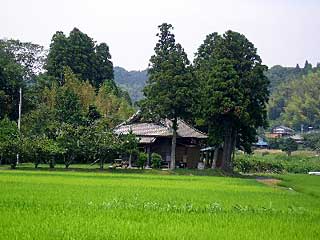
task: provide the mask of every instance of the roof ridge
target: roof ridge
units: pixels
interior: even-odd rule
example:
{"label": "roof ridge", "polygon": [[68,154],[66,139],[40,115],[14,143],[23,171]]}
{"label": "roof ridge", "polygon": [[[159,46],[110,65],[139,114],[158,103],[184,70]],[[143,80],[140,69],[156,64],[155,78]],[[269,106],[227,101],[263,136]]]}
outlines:
{"label": "roof ridge", "polygon": [[197,129],[190,124],[189,124],[184,120],[179,118],[179,120],[186,124],[186,125],[197,132],[206,136],[207,136],[207,134]]}
{"label": "roof ridge", "polygon": [[128,124],[132,124],[133,123],[129,123],[133,120],[134,120],[134,118],[140,115],[141,111],[140,108],[138,111],[134,113],[131,117],[121,123],[114,127],[114,129],[116,129],[124,125]]}

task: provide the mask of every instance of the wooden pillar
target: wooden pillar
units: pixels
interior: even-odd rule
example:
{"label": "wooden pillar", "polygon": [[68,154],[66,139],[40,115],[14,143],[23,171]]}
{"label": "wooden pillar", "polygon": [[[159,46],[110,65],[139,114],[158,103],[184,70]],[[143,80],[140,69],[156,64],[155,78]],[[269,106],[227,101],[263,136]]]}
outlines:
{"label": "wooden pillar", "polygon": [[147,167],[151,167],[151,148],[150,144],[148,145],[147,146],[147,153],[148,157],[147,162]]}
{"label": "wooden pillar", "polygon": [[218,159],[219,152],[219,148],[217,148],[219,147],[215,148],[214,153],[212,164],[212,169],[216,168],[216,163]]}

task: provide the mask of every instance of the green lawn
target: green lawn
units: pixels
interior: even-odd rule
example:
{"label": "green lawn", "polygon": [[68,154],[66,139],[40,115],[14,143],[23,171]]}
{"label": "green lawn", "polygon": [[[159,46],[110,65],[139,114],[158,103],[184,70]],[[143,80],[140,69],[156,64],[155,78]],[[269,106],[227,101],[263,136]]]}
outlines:
{"label": "green lawn", "polygon": [[140,174],[85,172],[0,170],[0,239],[320,239],[320,177],[304,175],[281,175],[282,187],[270,187],[251,179],[225,177]]}

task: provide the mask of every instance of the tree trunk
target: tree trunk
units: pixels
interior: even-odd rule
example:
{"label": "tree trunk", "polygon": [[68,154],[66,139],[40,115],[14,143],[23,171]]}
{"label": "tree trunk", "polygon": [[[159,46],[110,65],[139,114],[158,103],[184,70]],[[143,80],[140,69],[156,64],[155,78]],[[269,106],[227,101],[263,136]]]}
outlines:
{"label": "tree trunk", "polygon": [[50,168],[54,168],[54,164],[55,166],[54,162],[55,164],[54,159],[52,156],[49,161],[49,166]]}
{"label": "tree trunk", "polygon": [[100,170],[103,170],[104,168],[104,161],[101,157],[100,162]]}
{"label": "tree trunk", "polygon": [[49,162],[49,166],[52,170],[54,167],[54,160],[52,159],[51,158]]}
{"label": "tree trunk", "polygon": [[171,169],[175,169],[176,159],[176,144],[177,130],[178,126],[177,125],[177,119],[176,117],[173,121],[173,127],[172,125],[173,133],[172,139],[171,152],[171,162],[170,167]]}
{"label": "tree trunk", "polygon": [[214,169],[216,168],[216,164],[218,160],[219,152],[219,147],[217,147],[214,151],[214,155],[212,163],[211,168]]}
{"label": "tree trunk", "polygon": [[129,156],[129,163],[128,168],[132,168],[132,153],[130,153]]}
{"label": "tree trunk", "polygon": [[17,164],[15,163],[17,163],[16,160],[17,159],[11,161],[11,169],[15,169]]}
{"label": "tree trunk", "polygon": [[224,142],[223,147],[222,166],[221,165],[222,169],[228,172],[232,172],[233,171],[232,162],[232,154],[235,147],[236,130],[229,126],[225,128]]}

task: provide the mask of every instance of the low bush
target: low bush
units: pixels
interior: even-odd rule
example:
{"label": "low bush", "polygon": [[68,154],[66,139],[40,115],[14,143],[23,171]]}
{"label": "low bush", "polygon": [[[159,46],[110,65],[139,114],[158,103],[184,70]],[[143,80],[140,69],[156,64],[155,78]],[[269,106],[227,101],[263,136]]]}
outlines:
{"label": "low bush", "polygon": [[279,162],[270,162],[255,158],[255,156],[253,155],[245,155],[239,156],[241,155],[237,156],[234,162],[234,167],[236,171],[244,173],[257,172],[259,172],[280,173],[284,171],[284,166]]}
{"label": "low bush", "polygon": [[295,155],[289,157],[284,154],[274,153],[276,154],[250,154],[252,155],[244,154],[236,154],[234,162],[234,170],[240,172],[246,173],[261,172],[282,173],[280,172],[299,173],[307,173],[310,171],[320,171],[320,157],[312,155],[303,153]]}
{"label": "low bush", "polygon": [[162,159],[161,155],[160,155],[156,153],[152,153],[151,158],[152,167],[155,168],[159,168],[161,167],[161,163]]}
{"label": "low bush", "polygon": [[143,169],[147,161],[148,157],[148,155],[146,153],[140,152],[138,156],[137,162],[137,166],[142,169]]}

